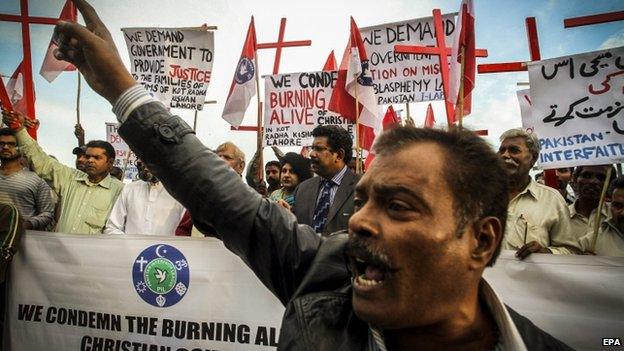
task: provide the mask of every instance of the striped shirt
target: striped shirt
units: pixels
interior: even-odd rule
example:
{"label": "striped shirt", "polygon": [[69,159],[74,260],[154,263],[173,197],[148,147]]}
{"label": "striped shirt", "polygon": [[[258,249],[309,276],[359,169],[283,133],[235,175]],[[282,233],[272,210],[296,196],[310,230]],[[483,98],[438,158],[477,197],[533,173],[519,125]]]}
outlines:
{"label": "striped shirt", "polygon": [[9,175],[4,175],[0,174],[0,202],[12,204],[16,206],[23,219],[31,224],[33,230],[45,230],[51,225],[54,220],[54,204],[51,198],[51,190],[44,180],[39,177],[34,173],[24,169]]}
{"label": "striped shirt", "polygon": [[[323,179],[320,184],[321,184],[321,188],[324,182],[331,182],[332,184],[330,190],[330,205],[332,204],[338,189],[346,173],[347,173],[348,167],[345,165],[342,170],[339,171],[331,180]],[[323,192],[319,191],[317,197],[316,201],[317,205],[320,200],[322,193]]]}

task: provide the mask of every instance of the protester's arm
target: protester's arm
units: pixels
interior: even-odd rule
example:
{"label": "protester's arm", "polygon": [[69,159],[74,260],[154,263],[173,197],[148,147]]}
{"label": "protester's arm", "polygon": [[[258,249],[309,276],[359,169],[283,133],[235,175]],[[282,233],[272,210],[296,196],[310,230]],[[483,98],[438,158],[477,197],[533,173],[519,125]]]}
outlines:
{"label": "protester's arm", "polygon": [[125,227],[127,216],[127,207],[126,209],[127,201],[127,195],[126,186],[121,192],[114,205],[112,209],[103,231],[104,234],[116,234],[120,235],[125,234]]}
{"label": "protester's arm", "polygon": [[20,150],[24,156],[28,158],[33,167],[33,171],[42,178],[50,182],[57,193],[61,193],[61,186],[73,177],[75,170],[62,164],[57,160],[45,153],[38,143],[27,133],[26,129],[22,127],[16,132],[16,136]]}
{"label": "protester's arm", "polygon": [[570,217],[569,210],[563,198],[559,196],[557,204],[556,203],[557,209],[558,220],[553,223],[550,229],[550,236],[551,240],[548,249],[554,254],[578,254],[583,253],[577,238],[573,235],[570,223]]}
{"label": "protester's arm", "polygon": [[31,217],[24,222],[28,229],[39,230],[46,230],[54,220],[54,213],[55,205],[52,200],[51,194],[51,190],[47,184],[42,180],[37,184],[36,195],[36,204],[37,214]]}
{"label": "protester's arm", "polygon": [[78,123],[75,125],[74,134],[76,136],[78,143],[78,147],[85,145],[85,133],[80,123]]}

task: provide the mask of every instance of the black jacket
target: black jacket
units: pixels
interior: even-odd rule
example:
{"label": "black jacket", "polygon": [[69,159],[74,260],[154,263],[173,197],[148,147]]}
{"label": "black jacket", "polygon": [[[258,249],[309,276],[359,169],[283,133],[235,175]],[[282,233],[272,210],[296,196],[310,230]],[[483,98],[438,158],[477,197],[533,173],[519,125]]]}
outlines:
{"label": "black jacket", "polygon": [[[192,134],[192,129],[178,117],[171,116],[160,103],[150,103],[135,110],[119,130],[121,136],[163,183],[168,191],[190,211],[195,224],[202,231],[212,224],[227,248],[239,256],[286,307],[281,329],[278,350],[366,350],[368,346],[368,326],[355,316],[351,306],[351,279],[345,263],[344,249],[347,237],[344,233],[321,237],[306,225],[299,225],[294,215],[283,208],[265,199],[243,183],[241,178]],[[529,350],[565,350],[566,346],[536,327],[529,321],[509,310]]]}
{"label": "black jacket", "polygon": [[[359,176],[356,175],[348,168],[337,190],[332,204],[329,210],[327,222],[322,232],[324,236],[338,231],[347,229],[349,219],[354,212],[354,208],[353,199],[355,186],[359,180]],[[302,224],[312,225],[314,213],[322,178],[320,177],[313,177],[301,183],[297,188],[295,195],[296,202],[293,211],[299,223]]]}

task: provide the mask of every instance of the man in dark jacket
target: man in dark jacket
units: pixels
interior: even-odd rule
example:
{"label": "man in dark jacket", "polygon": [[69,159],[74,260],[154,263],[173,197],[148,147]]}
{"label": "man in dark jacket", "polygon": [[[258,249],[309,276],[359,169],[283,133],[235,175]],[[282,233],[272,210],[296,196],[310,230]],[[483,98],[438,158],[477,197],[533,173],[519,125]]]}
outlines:
{"label": "man in dark jacket", "polygon": [[199,230],[213,224],[227,248],[236,253],[286,306],[278,349],[309,350],[412,350],[416,349],[509,350],[568,349],[564,345],[503,305],[481,276],[485,266],[493,264],[499,249],[505,222],[507,189],[502,165],[486,143],[470,132],[447,132],[409,128],[398,128],[381,136],[377,143],[377,160],[358,185],[354,199],[357,210],[349,222],[349,235],[318,236],[310,226],[297,224],[295,217],[281,207],[264,199],[241,181],[225,163],[200,143],[189,126],[166,110],[162,104],[152,99],[124,68],[109,33],[92,8],[82,0],[74,0],[89,27],[62,22],[56,29],[61,50],[57,58],[69,60],[79,68],[93,89],[108,99],[121,123],[120,134],[162,181],[167,188],[192,214]]}

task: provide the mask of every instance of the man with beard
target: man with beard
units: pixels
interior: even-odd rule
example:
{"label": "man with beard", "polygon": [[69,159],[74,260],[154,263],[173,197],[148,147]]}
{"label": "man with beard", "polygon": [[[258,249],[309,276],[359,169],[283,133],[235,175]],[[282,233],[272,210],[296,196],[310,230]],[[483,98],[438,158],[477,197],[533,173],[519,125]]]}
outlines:
{"label": "man with beard", "polygon": [[[605,181],[610,182],[606,178],[607,171],[612,165],[599,165],[595,166],[580,166],[576,167],[572,178],[578,198],[569,206],[570,216],[570,221],[572,233],[575,238],[580,238],[586,235],[589,230],[592,230],[594,224],[597,209],[601,195],[602,188]],[[608,209],[603,205],[600,217],[601,222],[608,217]]]}
{"label": "man with beard", "polygon": [[501,143],[498,153],[504,162],[507,173],[509,203],[506,230],[502,245],[503,249],[517,250],[516,254],[521,260],[533,253],[547,253],[564,254],[579,253],[580,249],[577,238],[571,234],[569,219],[569,212],[564,200],[557,190],[538,183],[529,176],[529,172],[537,160],[540,151],[538,138],[535,133],[528,133],[520,128],[505,131],[500,138]]}
{"label": "man with beard", "polygon": [[103,234],[142,234],[164,236],[173,236],[176,229],[185,211],[184,207],[171,197],[162,184],[149,170],[142,161],[137,160],[137,165],[140,180],[125,185],[112,210]]}
{"label": "man with beard", "polygon": [[584,251],[591,254],[606,256],[611,256],[624,257],[624,177],[621,176],[612,183],[612,189],[610,209],[610,217],[602,222],[597,236],[591,228],[588,233],[580,239],[580,244]]}
{"label": "man with beard", "polygon": [[51,190],[45,181],[32,172],[23,168],[20,161],[21,155],[17,146],[17,139],[15,136],[15,132],[8,128],[2,128],[0,131],[0,203],[6,203],[15,205],[24,221],[23,225],[24,229],[41,230],[46,230],[53,225],[54,219],[54,203],[51,197]]}
{"label": "man with beard", "polygon": [[344,128],[334,125],[319,125],[311,132],[314,138],[310,153],[311,168],[318,176],[309,179],[299,185],[295,194],[296,203],[293,209],[299,223],[310,225],[318,233],[325,235],[347,228],[349,219],[354,212],[353,201],[354,188],[359,178],[347,166],[352,157],[352,138]]}
{"label": "man with beard", "polygon": [[[91,6],[82,0],[74,0],[88,27],[61,21],[55,30],[60,48],[54,55],[76,65],[92,88],[108,100],[121,123],[119,133],[192,214],[199,229],[214,225],[225,246],[239,256],[286,307],[280,331],[278,350],[427,350],[450,349],[473,350],[569,350],[565,346],[504,305],[482,277],[483,270],[496,260],[505,226],[507,190],[503,166],[485,142],[469,131],[445,132],[437,130],[400,127],[381,134],[376,145],[377,158],[358,186],[355,200],[358,209],[349,222],[349,237],[343,233],[320,237],[310,226],[298,224],[295,217],[277,204],[266,200],[241,181],[224,161],[205,147],[181,118],[173,116],[135,81],[124,66],[108,31]],[[348,151],[331,149],[340,156]]]}
{"label": "man with beard", "polygon": [[18,145],[24,154],[30,161],[35,173],[50,183],[60,198],[60,216],[56,228],[56,232],[84,234],[98,234],[102,232],[109,214],[117,197],[123,187],[123,183],[111,177],[109,173],[115,158],[115,151],[110,143],[100,140],[93,140],[86,144],[85,155],[86,159],[84,172],[64,165],[43,151],[38,142],[30,137],[23,126],[24,116],[16,112],[3,111],[4,124],[17,126],[16,134]]}

